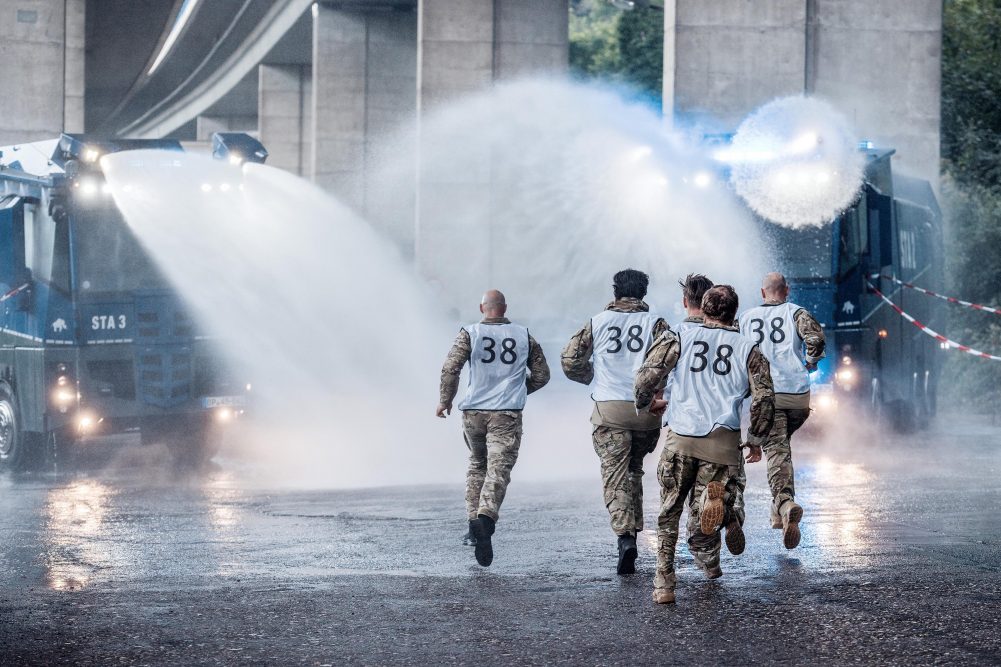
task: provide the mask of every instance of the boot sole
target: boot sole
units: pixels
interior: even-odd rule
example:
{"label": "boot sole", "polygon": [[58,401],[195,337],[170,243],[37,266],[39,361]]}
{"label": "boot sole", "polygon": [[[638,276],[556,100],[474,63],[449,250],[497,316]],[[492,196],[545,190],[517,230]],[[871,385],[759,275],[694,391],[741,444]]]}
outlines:
{"label": "boot sole", "polygon": [[797,547],[801,539],[801,532],[798,524],[801,520],[803,515],[803,510],[801,506],[796,505],[788,512],[788,518],[783,529],[783,543],[786,549],[792,549]]}
{"label": "boot sole", "polygon": [[477,521],[473,530],[475,539],[474,552],[477,563],[485,568],[492,564],[493,554],[491,539],[482,523]]}
{"label": "boot sole", "polygon": [[617,574],[622,575],[631,574],[635,574],[635,562],[638,555],[638,551],[636,547],[631,547],[627,549],[620,555],[617,566]]}
{"label": "boot sole", "polygon": [[733,522],[726,527],[725,542],[728,551],[733,555],[739,555],[743,553],[746,545],[745,536],[739,523]]}
{"label": "boot sole", "polygon": [[707,493],[708,499],[705,507],[701,508],[700,523],[701,532],[705,535],[711,535],[721,526],[724,513],[724,506],[723,499],[725,488],[720,482],[710,482],[707,486]]}

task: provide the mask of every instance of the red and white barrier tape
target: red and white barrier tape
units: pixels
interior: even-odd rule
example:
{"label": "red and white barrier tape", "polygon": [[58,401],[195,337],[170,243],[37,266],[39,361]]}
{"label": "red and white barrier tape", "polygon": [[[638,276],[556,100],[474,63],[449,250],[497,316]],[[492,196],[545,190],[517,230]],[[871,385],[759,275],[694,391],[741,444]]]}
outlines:
{"label": "red and white barrier tape", "polygon": [[11,290],[5,294],[0,297],[0,302],[5,301],[19,293],[29,287],[30,283],[26,283]]}
{"label": "red and white barrier tape", "polygon": [[997,361],[1001,361],[1001,356],[992,355],[969,347],[947,338],[928,327],[904,311],[881,292],[876,287],[872,282],[867,281],[870,288],[889,306],[906,320],[928,335],[943,343],[948,347],[982,358]]}
{"label": "red and white barrier tape", "polygon": [[884,275],[882,278],[890,281],[896,284],[919,292],[937,298],[953,303],[997,315],[1001,315],[1001,309],[991,307],[940,294],[930,290],[916,286],[911,283],[900,280],[894,277]]}

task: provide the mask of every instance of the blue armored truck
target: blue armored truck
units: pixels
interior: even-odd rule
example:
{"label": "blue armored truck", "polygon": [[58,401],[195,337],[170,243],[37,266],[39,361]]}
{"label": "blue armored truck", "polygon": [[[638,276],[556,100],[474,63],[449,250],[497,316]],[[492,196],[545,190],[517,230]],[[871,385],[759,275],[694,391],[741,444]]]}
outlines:
{"label": "blue armored truck", "polygon": [[881,300],[872,287],[887,295],[896,305],[936,331],[943,332],[943,302],[915,292],[900,291],[890,277],[939,291],[944,278],[942,214],[929,182],[894,173],[891,163],[892,150],[876,148],[868,141],[858,147],[866,156],[865,181],[857,200],[827,226],[795,230],[761,221],[762,234],[769,240],[777,267],[787,275],[791,289],[791,299],[812,311],[825,328],[828,343],[827,357],[813,376],[815,408],[822,412],[836,412],[839,402],[851,402],[869,408],[873,415],[904,431],[923,425],[936,413],[936,393],[942,354],[939,342],[912,325]]}
{"label": "blue armored truck", "polygon": [[[211,339],[192,321],[183,301],[133,235],[105,185],[98,158],[109,153],[139,149],[182,150],[178,142],[166,140],[127,140],[91,141],[79,135],[63,134],[59,139],[0,148],[0,469],[23,470],[51,466],[94,437],[138,431],[143,441],[168,444],[180,464],[195,465],[213,456],[220,427],[240,412],[250,388],[245,381],[230,377]],[[214,155],[233,158],[238,145],[242,159],[263,161],[267,154],[257,141],[241,133],[214,136]]]}

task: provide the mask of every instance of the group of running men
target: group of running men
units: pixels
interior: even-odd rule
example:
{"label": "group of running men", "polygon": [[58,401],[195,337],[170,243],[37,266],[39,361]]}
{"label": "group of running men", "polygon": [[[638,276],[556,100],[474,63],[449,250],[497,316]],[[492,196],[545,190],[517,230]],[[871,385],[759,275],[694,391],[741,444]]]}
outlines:
{"label": "group of running men", "polygon": [[[644,302],[650,278],[645,273],[627,268],[613,276],[614,301],[576,332],[562,352],[561,365],[568,379],[593,386],[593,446],[600,459],[605,501],[618,542],[617,573],[635,573],[636,535],[643,530],[642,478],[644,457],[653,452],[666,425],[665,443],[657,470],[661,490],[654,602],[675,602],[675,553],[683,508],[689,505],[688,544],[695,561],[709,578],[719,578],[721,542],[736,556],[744,551],[744,462],[754,463],[766,457],[773,528],[781,529],[786,549],[798,546],[803,508],[795,502],[790,437],[809,417],[810,373],[825,353],[823,328],[807,310],[788,301],[789,285],[780,273],[767,274],[761,287],[763,303],[738,315],[738,296],[730,285],[715,285],[703,275],[692,274],[680,283],[687,318],[674,330]],[[470,364],[468,387],[462,404],[464,437],[470,453],[465,496],[470,529],[464,541],[475,547],[476,562],[486,567],[493,561],[492,537],[520,444],[525,397],[549,382],[549,369],[541,347],[524,327],[507,320],[504,294],[492,289],[481,300],[482,321],[461,329],[443,365],[437,417],[450,414],[464,364]],[[750,397],[750,422],[746,442],[741,443],[741,408]]]}

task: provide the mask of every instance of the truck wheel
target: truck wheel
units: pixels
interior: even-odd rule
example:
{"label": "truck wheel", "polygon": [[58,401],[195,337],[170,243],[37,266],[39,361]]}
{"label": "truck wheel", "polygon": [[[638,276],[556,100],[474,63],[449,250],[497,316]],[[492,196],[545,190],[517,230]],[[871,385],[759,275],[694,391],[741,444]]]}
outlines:
{"label": "truck wheel", "polygon": [[0,387],[0,469],[19,471],[28,470],[31,466],[32,453],[29,446],[29,439],[21,432],[13,397],[6,389]]}
{"label": "truck wheel", "polygon": [[912,403],[902,400],[895,400],[886,404],[886,408],[888,413],[890,424],[896,433],[907,434],[915,432],[919,427],[917,416],[917,412]]}
{"label": "truck wheel", "polygon": [[203,424],[170,420],[152,420],[141,427],[141,437],[143,444],[161,444],[167,447],[174,459],[176,466],[181,469],[197,469],[208,463],[218,452],[219,444],[214,430]]}

